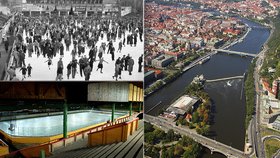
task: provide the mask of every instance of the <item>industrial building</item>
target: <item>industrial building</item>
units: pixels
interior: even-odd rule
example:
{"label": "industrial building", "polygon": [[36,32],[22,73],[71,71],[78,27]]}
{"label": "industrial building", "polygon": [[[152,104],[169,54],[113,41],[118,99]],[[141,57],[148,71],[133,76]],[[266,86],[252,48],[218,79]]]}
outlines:
{"label": "industrial building", "polygon": [[195,107],[199,101],[199,99],[195,97],[192,97],[187,95],[183,95],[173,103],[166,109],[166,114],[175,117],[173,118],[180,116],[185,116],[188,111],[195,108]]}

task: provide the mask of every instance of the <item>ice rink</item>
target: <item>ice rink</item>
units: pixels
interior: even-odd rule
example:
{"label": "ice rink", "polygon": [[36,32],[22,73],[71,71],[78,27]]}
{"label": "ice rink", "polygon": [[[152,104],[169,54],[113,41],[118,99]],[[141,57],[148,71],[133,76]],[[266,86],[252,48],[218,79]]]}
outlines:
{"label": "ice rink", "polygon": [[[142,66],[142,72],[138,72],[138,59],[144,52],[144,41],[141,42],[138,34],[137,44],[136,47],[125,44],[125,48],[124,46],[121,53],[117,52],[119,45],[119,41],[122,40],[117,38],[115,42],[113,40],[113,45],[115,48],[115,59],[116,60],[112,61],[111,54],[107,54],[108,47],[103,55],[104,59],[108,62],[108,64],[104,62],[103,65],[103,73],[100,73],[100,69],[96,72],[98,61],[93,63],[93,69],[90,76],[90,81],[115,81],[112,76],[114,75],[115,71],[115,62],[118,58],[129,54],[134,60],[134,64],[132,74],[130,76],[128,71],[122,71],[121,79],[117,79],[120,81],[143,81],[144,75]],[[43,57],[42,53],[39,57],[33,52],[32,57],[29,57],[27,52],[25,55],[25,61],[26,67],[29,63],[32,67],[32,72],[30,77],[23,78],[22,73],[18,67],[16,70],[16,75],[19,80],[32,81],[36,81],[40,80],[47,81],[55,81],[57,73],[57,64],[61,56],[58,54],[52,60],[53,65],[51,65],[49,70],[47,63],[48,57]],[[86,79],[80,76],[79,66],[77,66],[77,73],[74,79],[72,79],[71,74],[69,79],[67,79],[67,68],[68,63],[72,60],[71,52],[73,48],[73,42],[71,43],[69,51],[66,51],[66,46],[63,38],[62,42],[64,46],[64,55],[62,59],[64,67],[63,72],[63,81],[83,81]],[[105,34],[102,41],[100,37],[97,44],[98,52],[100,46],[102,42],[107,42],[107,38]],[[90,50],[86,45],[84,55],[88,56],[89,50]],[[24,42],[26,37],[26,33],[24,30],[23,36]],[[45,34],[42,38],[47,38]],[[80,57],[76,58],[79,62]],[[126,32],[126,35],[130,33]],[[141,38],[144,39],[144,36]]]}
{"label": "ice rink", "polygon": [[[55,115],[57,116],[52,116],[32,118],[16,120],[8,121],[1,121],[0,124],[0,129],[6,133],[10,135],[17,136],[49,136],[58,135],[63,133],[63,115]],[[111,113],[109,112],[103,113],[100,111],[91,111],[89,112],[84,112],[78,113],[68,114],[68,121],[67,125],[68,127],[68,131],[73,131],[82,128],[100,123],[105,122],[111,119]],[[118,118],[125,115],[127,113],[115,112],[115,118]],[[13,131],[9,130],[10,124],[14,124],[15,125],[15,129]]]}

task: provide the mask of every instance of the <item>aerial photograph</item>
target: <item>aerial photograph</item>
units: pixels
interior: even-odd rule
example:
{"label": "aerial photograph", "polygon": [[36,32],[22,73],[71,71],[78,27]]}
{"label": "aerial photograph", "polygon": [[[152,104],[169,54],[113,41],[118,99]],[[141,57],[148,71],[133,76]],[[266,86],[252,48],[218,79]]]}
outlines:
{"label": "aerial photograph", "polygon": [[280,103],[279,99],[280,67],[279,56],[280,40],[280,17],[279,12],[280,0],[145,0],[144,23],[145,30],[144,67],[145,122],[144,131],[144,153],[145,157],[158,158],[228,158],[280,158]]}

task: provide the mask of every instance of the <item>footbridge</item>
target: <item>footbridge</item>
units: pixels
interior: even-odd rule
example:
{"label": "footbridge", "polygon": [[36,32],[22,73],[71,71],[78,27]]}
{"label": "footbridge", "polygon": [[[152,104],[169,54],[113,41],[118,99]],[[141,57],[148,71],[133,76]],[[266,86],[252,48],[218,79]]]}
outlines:
{"label": "footbridge", "polygon": [[229,80],[238,79],[242,79],[245,77],[243,76],[234,76],[232,77],[228,77],[215,79],[209,80],[205,80],[206,83],[216,82]]}
{"label": "footbridge", "polygon": [[195,141],[199,143],[205,147],[209,149],[210,149],[211,153],[217,152],[223,154],[228,158],[248,158],[249,156],[250,155],[246,155],[244,152],[227,145],[219,142],[215,140],[209,138],[198,134],[193,130],[176,126],[173,122],[168,121],[163,118],[159,117],[155,117],[150,115],[145,114],[145,121],[150,123],[166,131],[170,130],[168,129],[173,129],[175,133],[180,133],[181,135],[185,135],[191,138]]}
{"label": "footbridge", "polygon": [[230,54],[236,54],[242,56],[246,56],[257,57],[257,54],[253,54],[244,52],[234,51],[230,50],[218,49],[212,49],[213,51],[217,51],[217,53],[220,52],[224,52]]}

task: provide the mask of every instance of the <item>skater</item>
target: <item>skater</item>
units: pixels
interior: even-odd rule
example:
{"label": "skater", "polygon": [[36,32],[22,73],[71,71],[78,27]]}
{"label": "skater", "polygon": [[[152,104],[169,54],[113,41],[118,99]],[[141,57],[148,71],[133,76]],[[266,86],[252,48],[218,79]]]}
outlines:
{"label": "skater", "polygon": [[60,43],[60,57],[63,58],[64,56],[64,47],[62,43]]}
{"label": "skater", "polygon": [[63,65],[58,65],[57,72],[57,73],[56,81],[60,81],[64,78],[62,78],[63,72]]}
{"label": "skater", "polygon": [[114,61],[115,53],[115,49],[116,48],[112,47],[110,52],[112,60],[113,61]]}
{"label": "skater", "polygon": [[9,44],[8,37],[6,36],[4,36],[4,44],[6,53],[8,53],[9,48]]}
{"label": "skater", "polygon": [[103,62],[106,62],[108,65],[108,62],[104,60],[103,56],[100,60],[95,60],[98,61],[99,61],[98,67],[96,71],[98,71],[99,67],[101,69],[100,72],[100,73],[104,73],[102,72],[103,66]]}
{"label": "skater", "polygon": [[88,64],[86,64],[86,67],[84,69],[85,81],[88,81],[90,79],[91,69],[90,65]]}
{"label": "skater", "polygon": [[111,39],[110,41],[107,46],[108,46],[108,50],[107,53],[108,55],[110,53],[112,48],[113,48],[113,44]]}
{"label": "skater", "polygon": [[28,57],[32,57],[33,49],[33,44],[31,42],[27,45],[28,49]]}
{"label": "skater", "polygon": [[142,72],[142,66],[143,58],[143,54],[139,57],[138,62],[138,72]]}
{"label": "skater", "polygon": [[126,56],[124,54],[123,57],[121,59],[121,65],[122,71],[123,71],[125,59]]}
{"label": "skater", "polygon": [[50,70],[50,66],[52,65],[52,61],[50,57],[47,61],[44,62],[47,62],[49,70]]}
{"label": "skater", "polygon": [[135,33],[133,37],[134,47],[136,47],[137,43],[137,34]]}
{"label": "skater", "polygon": [[129,75],[133,75],[132,74],[133,69],[134,61],[131,57],[128,61],[128,67]]}
{"label": "skater", "polygon": [[105,52],[105,50],[102,45],[101,45],[99,49],[99,54],[98,52],[99,61],[103,56],[103,55]]}
{"label": "skater", "polygon": [[10,67],[7,71],[8,75],[9,73],[10,79],[11,81],[16,74],[15,69],[16,71],[16,68],[12,66],[10,66]]}
{"label": "skater", "polygon": [[113,79],[115,78],[116,81],[118,81],[118,77],[120,69],[120,63],[116,63],[115,66],[115,72],[113,77],[112,75]]}
{"label": "skater", "polygon": [[64,68],[62,59],[61,57],[57,64],[57,66],[62,68],[63,69]]}
{"label": "skater", "polygon": [[18,53],[19,59],[19,66],[22,67],[22,65],[25,65],[25,54],[21,51],[23,50],[19,50],[19,55]]}
{"label": "skater", "polygon": [[119,47],[117,51],[117,52],[121,53],[122,47],[122,41],[119,42]]}
{"label": "skater", "polygon": [[28,73],[28,77],[31,77],[31,72],[32,68],[30,64],[28,64],[27,69]]}
{"label": "skater", "polygon": [[26,77],[26,73],[27,69],[25,65],[21,68],[20,69],[19,71],[22,71],[22,76],[23,76],[22,80],[24,80]]}
{"label": "skater", "polygon": [[67,66],[67,77],[69,80],[70,73],[71,75],[72,62],[71,60],[70,62]]}
{"label": "skater", "polygon": [[128,67],[128,62],[130,58],[129,53],[125,58],[124,63],[125,61],[125,71],[127,71]]}
{"label": "skater", "polygon": [[79,59],[80,75],[82,77],[83,77],[83,73],[86,63],[83,56]]}
{"label": "skater", "polygon": [[72,79],[74,79],[77,72],[77,66],[78,64],[77,59],[73,59],[72,62]]}

